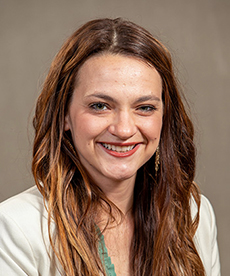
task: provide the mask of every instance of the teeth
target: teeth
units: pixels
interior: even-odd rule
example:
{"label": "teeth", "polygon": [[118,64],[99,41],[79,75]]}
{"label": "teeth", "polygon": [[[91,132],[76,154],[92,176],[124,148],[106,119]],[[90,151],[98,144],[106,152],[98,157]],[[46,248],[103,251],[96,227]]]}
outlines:
{"label": "teeth", "polygon": [[135,146],[136,145],[128,146],[117,146],[109,144],[103,143],[102,144],[103,146],[108,149],[113,151],[120,152],[126,152],[132,150]]}

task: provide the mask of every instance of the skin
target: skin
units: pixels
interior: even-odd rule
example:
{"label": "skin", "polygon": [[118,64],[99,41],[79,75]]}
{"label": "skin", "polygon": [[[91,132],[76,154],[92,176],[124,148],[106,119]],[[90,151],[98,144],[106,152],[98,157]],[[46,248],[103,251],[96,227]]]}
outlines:
{"label": "skin", "polygon": [[[85,62],[79,71],[76,85],[67,115],[65,119],[65,131],[70,130],[73,138],[74,144],[83,165],[91,176],[107,195],[112,200],[117,204],[122,206],[124,213],[130,208],[133,188],[137,171],[140,167],[150,159],[155,152],[159,142],[162,125],[163,104],[162,101],[162,84],[160,75],[153,67],[135,58],[119,55],[106,54],[92,57]],[[106,149],[102,144],[104,143],[115,146],[135,146],[133,150],[124,152],[119,152]],[[116,198],[119,198],[118,203]]]}
{"label": "skin", "polygon": [[[122,222],[106,229],[104,236],[109,255],[116,269],[116,275],[131,275],[129,250],[133,234],[133,218],[130,209],[133,203],[133,192],[137,170],[153,156],[159,143],[162,125],[163,108],[162,97],[162,84],[160,75],[153,67],[133,57],[118,55],[104,54],[89,58],[80,68],[75,88],[68,112],[65,119],[65,131],[71,131],[73,141],[81,162],[87,171],[109,199],[121,210],[124,215]],[[100,221],[107,221],[106,214],[100,214]],[[103,226],[98,222],[99,227]]]}

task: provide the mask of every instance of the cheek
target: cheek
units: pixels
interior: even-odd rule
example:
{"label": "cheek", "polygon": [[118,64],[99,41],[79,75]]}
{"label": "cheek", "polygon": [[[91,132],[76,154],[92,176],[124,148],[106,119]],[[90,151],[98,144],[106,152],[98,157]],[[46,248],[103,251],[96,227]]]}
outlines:
{"label": "cheek", "polygon": [[160,117],[159,119],[155,119],[147,120],[145,121],[143,131],[146,136],[148,139],[153,140],[159,139],[160,137],[162,126],[162,120]]}
{"label": "cheek", "polygon": [[[75,119],[75,127],[73,128],[74,136],[81,139],[93,138],[100,134],[105,128],[106,130],[107,125],[105,120],[99,120],[93,116],[94,117],[90,116],[83,115],[81,116],[77,116]],[[81,141],[84,142],[84,141],[85,140]]]}

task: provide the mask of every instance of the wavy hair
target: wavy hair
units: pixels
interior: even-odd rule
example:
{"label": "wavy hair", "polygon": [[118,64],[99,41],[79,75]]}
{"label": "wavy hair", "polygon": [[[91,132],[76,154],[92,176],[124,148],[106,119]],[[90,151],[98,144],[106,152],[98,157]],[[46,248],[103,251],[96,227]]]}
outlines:
{"label": "wavy hair", "polygon": [[[71,145],[72,141],[70,133],[64,131],[64,122],[69,106],[78,74],[79,69],[85,61],[94,55],[105,53],[117,54],[134,57],[140,59],[156,68],[162,78],[162,97],[164,106],[163,123],[160,142],[160,164],[157,176],[155,176],[155,155],[138,170],[134,191],[133,213],[134,217],[134,235],[130,250],[131,254],[130,260],[132,275],[137,276],[179,276],[204,276],[204,268],[193,241],[194,235],[198,226],[200,199],[199,190],[193,181],[195,172],[195,149],[193,141],[194,131],[192,123],[186,112],[174,73],[170,54],[166,48],[146,30],[136,24],[119,19],[99,19],[91,21],[81,27],[66,41],[57,55],[54,59],[40,95],[37,102],[33,123],[35,134],[33,152],[32,171],[37,185],[47,204],[50,240],[54,254],[58,259],[63,269],[63,275],[74,276],[78,275],[91,276],[106,275],[98,251],[98,233],[95,223],[95,213],[103,200],[112,211],[112,204],[87,173],[81,164],[76,151]],[[191,197],[196,201],[198,212],[195,218],[191,218]],[[55,237],[51,229],[51,220],[55,220]]]}

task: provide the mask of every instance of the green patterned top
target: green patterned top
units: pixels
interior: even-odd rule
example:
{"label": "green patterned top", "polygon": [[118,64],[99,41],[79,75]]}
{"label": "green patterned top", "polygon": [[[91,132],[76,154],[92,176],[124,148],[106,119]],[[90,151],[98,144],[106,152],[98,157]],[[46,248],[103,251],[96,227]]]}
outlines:
{"label": "green patterned top", "polygon": [[107,276],[116,276],[114,265],[112,264],[111,259],[108,254],[108,252],[105,244],[104,237],[101,233],[101,235],[99,245],[99,254],[106,271]]}

